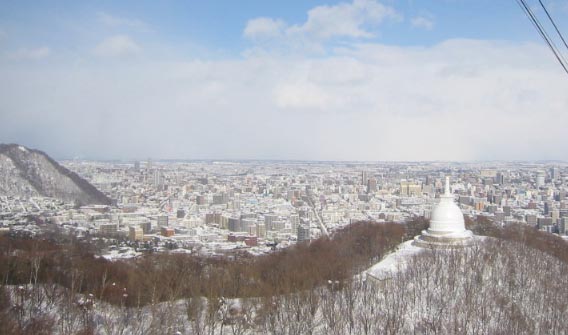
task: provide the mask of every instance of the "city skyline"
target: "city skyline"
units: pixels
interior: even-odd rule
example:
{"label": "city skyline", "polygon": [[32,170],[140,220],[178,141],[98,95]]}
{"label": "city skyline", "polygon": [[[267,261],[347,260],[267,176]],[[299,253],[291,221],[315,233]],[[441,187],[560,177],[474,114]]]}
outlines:
{"label": "city skyline", "polygon": [[[98,160],[170,159],[342,161],[498,161],[568,160],[563,147],[563,131],[568,122],[568,80],[514,1],[449,1],[297,1],[271,5],[261,1],[153,4],[149,2],[98,3],[42,2],[37,4],[0,2],[0,96],[0,143],[17,143],[44,151],[60,159],[80,158]],[[562,32],[568,28],[568,1],[546,1]]]}

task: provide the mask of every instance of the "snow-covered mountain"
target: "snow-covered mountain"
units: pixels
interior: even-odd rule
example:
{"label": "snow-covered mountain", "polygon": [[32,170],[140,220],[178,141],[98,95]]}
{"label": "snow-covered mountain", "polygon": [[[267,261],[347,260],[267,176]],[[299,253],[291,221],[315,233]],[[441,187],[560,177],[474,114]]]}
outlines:
{"label": "snow-covered mountain", "polygon": [[68,202],[75,202],[82,205],[91,204],[110,204],[111,200],[92,185],[73,172],[60,165],[46,154],[41,151],[31,149],[15,144],[0,144],[0,195],[27,197],[40,196],[53,197]]}

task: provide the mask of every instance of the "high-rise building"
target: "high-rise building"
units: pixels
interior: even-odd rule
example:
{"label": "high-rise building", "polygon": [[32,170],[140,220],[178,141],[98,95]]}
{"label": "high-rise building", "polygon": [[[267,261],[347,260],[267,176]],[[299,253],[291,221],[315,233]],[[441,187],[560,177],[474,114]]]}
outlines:
{"label": "high-rise building", "polygon": [[422,192],[422,188],[421,184],[420,184],[410,181],[404,179],[400,181],[400,187],[399,191],[401,196],[416,196],[421,194]]}
{"label": "high-rise building", "polygon": [[117,224],[111,223],[108,223],[104,224],[100,224],[99,227],[99,232],[104,235],[113,235],[117,234],[118,230]]}
{"label": "high-rise building", "polygon": [[215,222],[215,218],[214,213],[206,213],[205,216],[205,224],[211,224]]}
{"label": "high-rise building", "polygon": [[537,224],[537,216],[533,214],[528,214],[525,216],[525,220],[528,225],[532,225],[533,226]]}
{"label": "high-rise building", "polygon": [[496,175],[495,180],[496,184],[503,185],[505,182],[505,175],[501,172],[497,172]]}
{"label": "high-rise building", "polygon": [[543,171],[539,171],[537,172],[536,181],[536,187],[539,188],[544,186],[545,184],[545,172]]}
{"label": "high-rise building", "polygon": [[229,217],[228,220],[228,229],[229,231],[238,232],[242,231],[241,227],[241,223],[240,218],[233,217]]}
{"label": "high-rise building", "polygon": [[560,211],[557,209],[552,209],[550,215],[551,213],[551,217],[554,224],[557,223],[560,217]]}
{"label": "high-rise building", "polygon": [[142,228],[138,226],[131,226],[129,229],[129,239],[132,241],[143,241],[144,237],[144,233]]}
{"label": "high-rise building", "polygon": [[543,214],[546,215],[550,214],[553,208],[553,204],[552,201],[545,201],[544,204],[544,210]]}
{"label": "high-rise building", "polygon": [[373,193],[377,191],[377,182],[376,178],[372,177],[368,179],[367,184],[367,193]]}
{"label": "high-rise building", "polygon": [[503,196],[500,194],[496,194],[492,196],[492,203],[496,204],[497,205],[501,205],[502,199],[503,201]]}
{"label": "high-rise building", "polygon": [[310,224],[308,223],[303,223],[299,225],[298,224],[297,233],[297,241],[299,242],[310,241],[311,239],[311,231]]}
{"label": "high-rise building", "polygon": [[202,195],[197,195],[196,198],[196,204],[199,205],[206,205],[207,201],[206,196]]}
{"label": "high-rise building", "polygon": [[156,169],[155,171],[154,169],[154,180],[153,178],[154,186],[155,188],[159,188],[163,185],[162,174],[160,170]]}
{"label": "high-rise building", "polygon": [[544,227],[545,226],[551,226],[553,225],[553,221],[551,217],[540,217],[542,218],[538,218],[537,221],[538,227],[539,229]]}
{"label": "high-rise building", "polygon": [[568,217],[564,217],[560,219],[559,228],[559,233],[563,235],[568,235]]}
{"label": "high-rise building", "polygon": [[229,198],[228,194],[224,193],[219,193],[221,194],[214,194],[213,197],[213,204],[224,204],[228,203],[230,199]]}
{"label": "high-rise building", "polygon": [[361,185],[367,185],[368,179],[369,179],[368,176],[368,172],[366,171],[362,171],[361,176]]}
{"label": "high-rise building", "polygon": [[145,222],[141,222],[139,225],[142,229],[144,234],[149,234],[151,231],[151,222],[149,221],[143,221]]}
{"label": "high-rise building", "polygon": [[221,229],[229,229],[228,225],[230,216],[225,215],[221,215],[219,225]]}
{"label": "high-rise building", "polygon": [[486,206],[485,208],[488,213],[494,213],[498,210],[498,206],[494,205],[488,205],[490,206]]}
{"label": "high-rise building", "polygon": [[265,214],[264,217],[264,222],[266,226],[266,229],[270,231],[274,230],[273,227],[272,223],[277,220],[278,220],[278,215],[272,214]]}
{"label": "high-rise building", "polygon": [[557,167],[552,167],[550,170],[552,180],[556,180],[560,178],[560,169]]}
{"label": "high-rise building", "polygon": [[271,230],[274,231],[281,231],[285,229],[286,228],[286,224],[285,221],[279,220],[274,220],[276,221],[272,221],[271,226]]}
{"label": "high-rise building", "polygon": [[265,238],[266,236],[266,225],[263,223],[257,222],[256,227],[256,236],[261,238]]}
{"label": "high-rise building", "polygon": [[160,227],[168,226],[169,222],[168,216],[164,215],[159,215],[161,216],[157,216],[157,226]]}
{"label": "high-rise building", "polygon": [[291,216],[290,214],[289,220],[292,231],[297,231],[297,228],[300,222],[300,218],[298,214],[292,214]]}
{"label": "high-rise building", "polygon": [[250,232],[250,228],[251,229],[255,230],[257,221],[255,218],[242,218],[241,221],[241,227],[240,231],[243,232]]}

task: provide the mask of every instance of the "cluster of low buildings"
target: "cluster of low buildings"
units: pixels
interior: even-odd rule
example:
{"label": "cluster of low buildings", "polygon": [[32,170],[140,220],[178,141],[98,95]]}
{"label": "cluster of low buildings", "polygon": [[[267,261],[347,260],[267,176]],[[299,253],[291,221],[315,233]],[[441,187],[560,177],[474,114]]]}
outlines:
{"label": "cluster of low buildings", "polygon": [[42,224],[55,224],[66,232],[80,236],[94,236],[146,250],[176,249],[209,254],[223,253],[235,249],[243,249],[255,254],[310,240],[357,221],[404,222],[410,218],[422,216],[429,218],[437,199],[444,191],[444,176],[452,178],[452,193],[464,214],[471,217],[484,216],[500,224],[521,222],[555,234],[565,235],[568,218],[568,166],[560,163],[450,163],[446,162],[414,163],[310,162],[222,161],[148,162],[111,162],[67,161],[62,164],[80,175],[116,201],[116,205],[75,207],[50,198],[21,198],[0,196],[0,233],[17,232],[33,234]]}

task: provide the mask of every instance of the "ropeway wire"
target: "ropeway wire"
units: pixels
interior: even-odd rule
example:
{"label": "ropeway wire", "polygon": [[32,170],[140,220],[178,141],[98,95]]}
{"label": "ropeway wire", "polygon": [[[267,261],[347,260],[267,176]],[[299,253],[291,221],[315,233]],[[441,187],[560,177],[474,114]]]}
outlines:
{"label": "ropeway wire", "polygon": [[563,43],[566,48],[568,49],[568,45],[562,34],[559,29],[555,22],[551,16],[549,12],[542,1],[543,0],[539,0],[539,2],[544,11],[552,24]]}
{"label": "ropeway wire", "polygon": [[568,74],[568,64],[561,53],[558,50],[552,39],[551,39],[538,19],[527,4],[525,0],[516,0],[516,1],[527,16],[537,31],[546,43],[555,56],[558,61],[566,73]]}
{"label": "ropeway wire", "polygon": [[525,0],[517,0],[517,1],[539,34],[540,34],[564,69],[568,73],[567,67],[567,63],[562,54],[558,50],[558,49],[538,19],[539,18],[535,15],[527,4]]}

